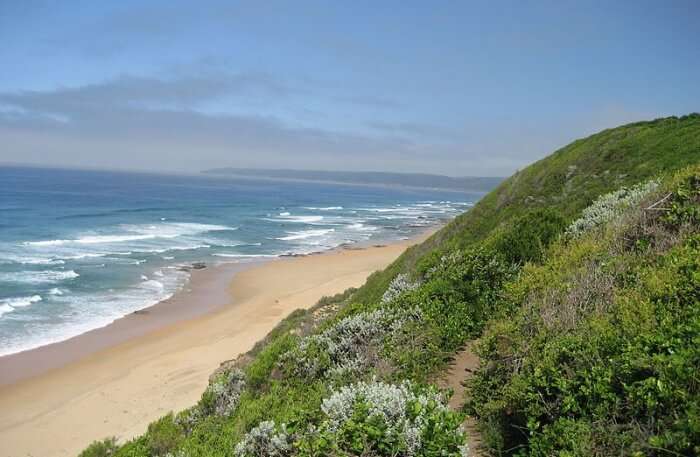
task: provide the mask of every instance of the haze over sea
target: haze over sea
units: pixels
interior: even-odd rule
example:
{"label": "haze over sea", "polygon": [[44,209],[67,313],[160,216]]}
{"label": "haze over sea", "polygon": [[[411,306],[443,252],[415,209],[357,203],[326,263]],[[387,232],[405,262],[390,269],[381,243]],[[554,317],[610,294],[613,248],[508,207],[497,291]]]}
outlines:
{"label": "haze over sea", "polygon": [[186,267],[198,261],[211,265],[223,262],[246,262],[285,255],[319,252],[347,244],[384,243],[409,237],[431,225],[450,218],[470,207],[483,194],[431,190],[241,179],[95,171],[0,167],[0,356],[63,340],[107,324],[118,318],[166,299],[185,284],[189,275]]}

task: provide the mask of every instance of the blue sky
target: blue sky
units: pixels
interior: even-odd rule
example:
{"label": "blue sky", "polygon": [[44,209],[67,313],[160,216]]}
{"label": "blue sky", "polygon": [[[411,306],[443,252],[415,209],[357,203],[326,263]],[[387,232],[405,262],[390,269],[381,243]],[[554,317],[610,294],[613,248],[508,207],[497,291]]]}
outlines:
{"label": "blue sky", "polygon": [[201,1],[29,2],[0,1],[0,162],[86,167],[189,171],[221,166],[410,171],[465,175],[506,175],[577,138],[624,122],[700,111],[700,1],[600,1],[489,2],[269,1],[261,2]]}

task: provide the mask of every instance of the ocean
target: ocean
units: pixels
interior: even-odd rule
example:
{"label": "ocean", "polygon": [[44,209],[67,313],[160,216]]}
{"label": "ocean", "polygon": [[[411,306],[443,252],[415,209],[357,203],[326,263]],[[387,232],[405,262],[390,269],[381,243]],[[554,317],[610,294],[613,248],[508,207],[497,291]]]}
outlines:
{"label": "ocean", "polygon": [[300,182],[78,170],[0,167],[0,356],[60,341],[105,325],[125,315],[164,300],[183,287],[189,277],[188,266],[200,261],[209,266],[223,262],[247,262],[287,255],[309,254],[352,244],[379,244],[409,238],[427,227],[449,219],[466,210],[484,194],[477,193]]}

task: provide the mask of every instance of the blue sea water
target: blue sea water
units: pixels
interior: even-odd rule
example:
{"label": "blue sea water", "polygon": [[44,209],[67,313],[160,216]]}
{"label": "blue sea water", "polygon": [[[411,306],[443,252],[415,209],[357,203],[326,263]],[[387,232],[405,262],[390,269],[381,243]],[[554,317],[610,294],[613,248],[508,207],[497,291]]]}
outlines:
{"label": "blue sea water", "polygon": [[169,297],[186,283],[189,274],[181,267],[200,261],[211,265],[222,262],[243,262],[292,254],[306,254],[354,243],[380,243],[410,237],[430,225],[453,217],[469,207],[483,194],[311,183],[95,171],[0,167],[0,356],[62,340],[109,323],[118,318]]}

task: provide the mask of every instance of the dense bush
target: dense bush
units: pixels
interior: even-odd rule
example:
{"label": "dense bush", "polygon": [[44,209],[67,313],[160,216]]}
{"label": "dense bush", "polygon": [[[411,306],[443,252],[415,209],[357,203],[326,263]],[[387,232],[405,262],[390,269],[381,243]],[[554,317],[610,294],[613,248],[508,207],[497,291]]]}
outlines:
{"label": "dense bush", "polygon": [[402,294],[409,291],[414,290],[420,286],[420,282],[410,280],[406,273],[399,274],[392,280],[387,289],[382,296],[381,302],[385,304],[391,302]]}
{"label": "dense bush", "polygon": [[406,382],[400,385],[395,385],[378,382],[361,382],[341,388],[324,401],[321,408],[326,417],[321,424],[301,439],[300,445],[302,455],[426,456],[467,456],[464,432],[460,428],[461,416],[447,408],[441,395],[433,389],[419,389]]}
{"label": "dense bush", "polygon": [[338,321],[321,333],[311,335],[303,339],[298,346],[284,355],[281,361],[282,367],[289,375],[307,379],[312,379],[327,376],[340,376],[360,373],[378,362],[385,342],[408,323],[422,320],[422,315],[419,309],[381,309],[355,314]]}
{"label": "dense bush", "polygon": [[178,448],[184,438],[182,430],[174,420],[172,412],[149,425],[145,440],[149,451],[149,455],[154,456],[165,456]]}
{"label": "dense bush", "polygon": [[583,210],[581,217],[575,220],[566,230],[566,235],[571,238],[580,236],[593,228],[604,224],[619,217],[627,208],[637,204],[652,192],[658,188],[658,182],[653,180],[628,188],[624,187],[613,192],[604,195],[600,197],[591,205]]}
{"label": "dense bush", "polygon": [[245,378],[245,374],[239,369],[232,369],[219,374],[209,385],[202,398],[200,405],[204,414],[213,414],[221,416],[227,416],[232,414],[235,410],[237,406],[242,392],[246,385]]}
{"label": "dense bush", "polygon": [[[632,455],[636,456],[697,455],[700,450],[700,386],[696,375],[700,370],[700,250],[699,225],[688,225],[688,216],[698,204],[696,171],[690,171],[672,191],[669,200],[678,203],[667,211],[653,213],[632,207],[617,216],[616,229],[555,246],[544,265],[528,267],[517,281],[507,287],[512,300],[522,305],[513,317],[491,323],[480,345],[483,365],[472,382],[471,408],[480,416],[486,439],[494,452],[534,456],[564,455],[581,456]],[[664,250],[629,245],[625,237],[638,226],[665,222],[656,236],[675,241]],[[609,254],[620,246],[629,246],[629,250]]]}
{"label": "dense bush", "polygon": [[545,250],[562,232],[566,225],[562,216],[551,208],[533,210],[518,218],[505,230],[495,236],[492,242],[495,248],[503,257],[506,261],[516,264],[523,264],[530,261],[541,261]]}
{"label": "dense bush", "polygon": [[428,319],[436,323],[439,334],[441,348],[451,354],[465,342],[467,338],[477,335],[485,323],[494,313],[498,313],[503,304],[502,286],[516,274],[517,269],[503,258],[498,252],[488,249],[473,249],[468,251],[455,251],[440,258],[438,264],[428,270],[424,285],[406,298],[411,303],[417,303]]}
{"label": "dense bush", "polygon": [[79,454],[79,457],[109,457],[114,456],[118,448],[116,442],[116,438],[112,437],[100,441],[96,441],[91,444],[84,450]]}
{"label": "dense bush", "polygon": [[280,428],[276,427],[274,421],[264,421],[247,433],[243,439],[235,446],[234,453],[234,457],[281,457],[291,455],[292,446],[284,424]]}

